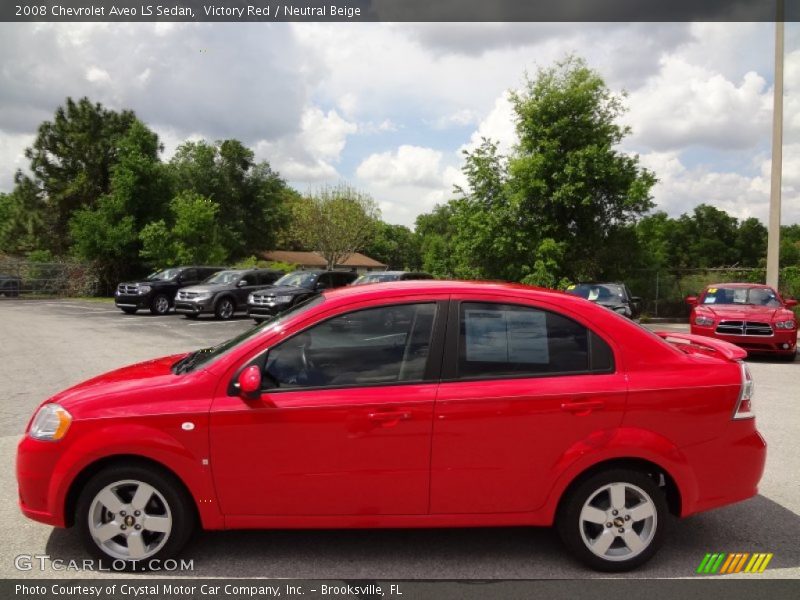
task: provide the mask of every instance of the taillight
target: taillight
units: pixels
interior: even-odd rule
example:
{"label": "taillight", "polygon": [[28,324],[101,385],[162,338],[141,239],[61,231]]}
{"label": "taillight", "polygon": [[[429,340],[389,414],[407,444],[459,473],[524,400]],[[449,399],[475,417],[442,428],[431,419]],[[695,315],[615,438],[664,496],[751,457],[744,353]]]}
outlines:
{"label": "taillight", "polygon": [[742,385],[736,407],[733,415],[733,419],[747,419],[755,417],[752,405],[752,398],[754,390],[754,383],[746,363],[741,362]]}

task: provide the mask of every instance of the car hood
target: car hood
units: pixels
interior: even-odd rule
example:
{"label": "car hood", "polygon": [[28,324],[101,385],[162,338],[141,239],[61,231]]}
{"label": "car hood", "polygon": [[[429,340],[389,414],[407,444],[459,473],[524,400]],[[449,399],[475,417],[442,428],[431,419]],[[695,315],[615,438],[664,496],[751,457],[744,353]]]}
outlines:
{"label": "car hood", "polygon": [[306,293],[310,291],[309,289],[295,286],[274,286],[258,291],[253,294],[260,295],[294,295],[300,293]]}
{"label": "car hood", "polygon": [[49,401],[58,403],[66,409],[75,417],[81,416],[82,413],[100,411],[105,416],[112,416],[115,406],[136,403],[136,398],[145,398],[149,396],[147,392],[152,389],[179,384],[185,377],[174,374],[171,369],[172,365],[187,354],[183,353],[154,359],[116,369],[82,382],[51,397]]}
{"label": "car hood", "polygon": [[737,320],[760,320],[768,322],[781,313],[786,312],[789,319],[792,312],[780,307],[769,307],[753,305],[743,305],[739,306],[731,305],[713,305],[703,304],[697,309],[722,319]]}

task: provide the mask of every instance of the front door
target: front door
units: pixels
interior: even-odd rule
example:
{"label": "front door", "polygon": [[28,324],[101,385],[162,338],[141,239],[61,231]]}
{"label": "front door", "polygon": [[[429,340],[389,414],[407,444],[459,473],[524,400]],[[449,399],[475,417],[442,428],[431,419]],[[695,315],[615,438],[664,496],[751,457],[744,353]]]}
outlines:
{"label": "front door", "polygon": [[432,301],[358,310],[327,319],[277,344],[263,358],[264,379],[272,383],[257,402],[226,395],[215,399],[211,417],[211,463],[222,511],[228,515],[357,515],[422,514],[428,511],[432,416],[437,384],[432,372],[431,338],[440,307]]}

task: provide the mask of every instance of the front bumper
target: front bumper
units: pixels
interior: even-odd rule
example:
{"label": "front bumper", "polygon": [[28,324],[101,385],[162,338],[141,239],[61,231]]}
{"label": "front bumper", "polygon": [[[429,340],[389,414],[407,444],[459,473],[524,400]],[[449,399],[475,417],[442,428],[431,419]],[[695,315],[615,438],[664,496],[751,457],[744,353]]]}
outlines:
{"label": "front bumper", "polygon": [[18,445],[16,467],[18,486],[18,500],[20,509],[25,516],[33,520],[61,528],[66,525],[63,499],[59,500],[55,484],[60,478],[58,462],[63,450],[60,446],[63,442],[51,442],[35,440],[25,435]]}
{"label": "front bumper", "polygon": [[149,308],[151,299],[150,293],[142,295],[115,295],[115,305],[120,308],[131,308],[142,309]]}
{"label": "front bumper", "polygon": [[213,299],[207,299],[209,300],[199,301],[175,300],[174,309],[176,313],[195,315],[207,312],[213,312]]}
{"label": "front bumper", "polygon": [[692,334],[705,336],[735,344],[753,354],[769,354],[792,355],[797,351],[797,330],[781,330],[775,329],[772,336],[736,335],[720,334],[715,331],[716,323],[709,327],[703,327],[692,324],[691,329]]}
{"label": "front bumper", "polygon": [[248,308],[247,315],[253,318],[267,318],[276,315],[290,306],[290,303],[272,303],[264,305],[258,305],[248,304]]}

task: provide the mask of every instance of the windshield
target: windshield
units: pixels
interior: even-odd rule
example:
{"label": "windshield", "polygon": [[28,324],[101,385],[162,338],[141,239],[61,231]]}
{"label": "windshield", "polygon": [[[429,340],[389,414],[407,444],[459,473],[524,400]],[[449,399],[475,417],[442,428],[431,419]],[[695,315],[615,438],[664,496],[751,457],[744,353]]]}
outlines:
{"label": "windshield", "polygon": [[324,296],[316,295],[277,314],[262,324],[249,329],[235,337],[221,343],[216,346],[203,349],[193,352],[174,364],[172,368],[175,373],[179,374],[191,371],[204,364],[208,364],[245,341],[281,323],[306,310],[324,302]]}
{"label": "windshield", "polygon": [[180,273],[180,269],[174,268],[164,270],[150,274],[147,278],[148,281],[165,281],[173,279],[177,277]]}
{"label": "windshield", "polygon": [[207,278],[203,283],[212,284],[232,284],[238,281],[238,280],[242,275],[242,273],[238,271],[220,271]]}
{"label": "windshield", "polygon": [[399,280],[399,275],[391,273],[376,273],[374,274],[368,274],[360,276],[354,281],[352,285],[359,285]]}
{"label": "windshield", "polygon": [[624,294],[621,286],[612,284],[582,284],[570,286],[566,289],[568,293],[582,297],[591,301],[598,301],[600,302],[612,300],[616,300],[620,301],[624,300]]}
{"label": "windshield", "polygon": [[318,276],[318,273],[294,272],[283,276],[275,282],[274,286],[292,286],[297,287],[312,288]]}
{"label": "windshield", "polygon": [[707,290],[703,300],[703,304],[730,305],[749,305],[773,307],[780,307],[781,303],[776,294],[772,289],[763,287],[752,287],[748,288],[742,287],[710,287]]}

